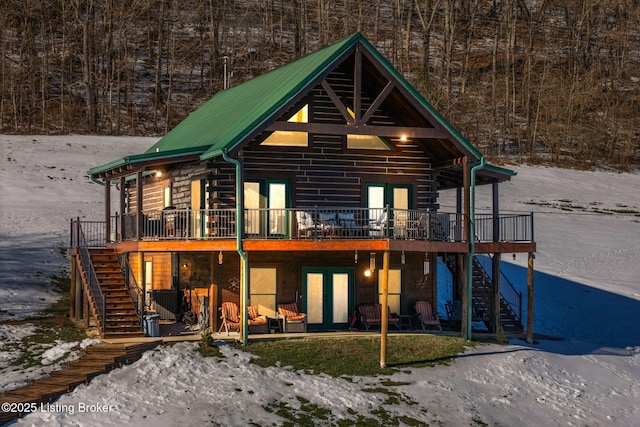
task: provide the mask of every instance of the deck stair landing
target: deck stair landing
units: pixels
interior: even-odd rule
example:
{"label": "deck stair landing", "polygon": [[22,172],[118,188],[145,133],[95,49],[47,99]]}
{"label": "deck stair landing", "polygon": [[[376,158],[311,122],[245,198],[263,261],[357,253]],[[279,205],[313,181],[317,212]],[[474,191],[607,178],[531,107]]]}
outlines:
{"label": "deck stair landing", "polygon": [[[0,395],[0,402],[17,403],[36,403],[38,408],[43,404],[50,403],[60,396],[69,392],[79,385],[88,383],[92,378],[124,365],[132,363],[140,358],[144,352],[154,349],[162,341],[149,341],[136,343],[118,344],[100,343],[86,348],[86,354],[79,359],[66,365],[62,370],[52,372],[48,378],[35,380],[26,387],[6,392]],[[25,413],[5,412],[0,411],[0,426],[27,414]]]}
{"label": "deck stair landing", "polygon": [[124,277],[114,251],[103,249],[90,249],[91,260],[101,289],[105,297],[105,309],[104,330],[102,333],[102,338],[117,338],[140,337],[144,336],[141,326],[140,321],[126,286]]}

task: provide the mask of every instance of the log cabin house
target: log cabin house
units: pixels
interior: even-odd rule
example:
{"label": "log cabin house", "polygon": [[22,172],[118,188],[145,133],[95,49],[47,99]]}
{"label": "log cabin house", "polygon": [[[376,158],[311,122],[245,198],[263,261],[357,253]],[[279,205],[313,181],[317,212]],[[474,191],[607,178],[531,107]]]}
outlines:
{"label": "log cabin house", "polygon": [[[346,331],[359,305],[380,302],[409,322],[417,301],[425,301],[438,308],[437,276],[448,271],[454,299],[460,301],[461,313],[440,314],[465,336],[471,337],[472,320],[481,320],[492,332],[500,328],[532,332],[533,214],[500,214],[498,186],[516,173],[487,163],[481,153],[443,117],[361,34],[357,34],[215,95],[142,154],[122,158],[89,170],[90,179],[103,185],[105,218],[95,222],[72,220],[72,317],[93,317],[104,337],[139,335],[145,310],[153,309],[163,322],[179,321],[184,295],[206,295],[208,300],[193,298],[206,305],[212,330],[220,329],[219,309],[224,301],[235,302],[244,314],[251,305],[272,321],[280,303],[294,303],[306,317],[308,331]],[[522,298],[499,270],[502,253],[529,253],[528,320],[522,319]],[[493,213],[475,214],[475,185],[493,185]],[[440,211],[439,192],[452,189],[457,200],[455,212]],[[491,255],[491,262],[480,263],[476,254]],[[242,324],[241,334],[245,340],[251,331]]]}

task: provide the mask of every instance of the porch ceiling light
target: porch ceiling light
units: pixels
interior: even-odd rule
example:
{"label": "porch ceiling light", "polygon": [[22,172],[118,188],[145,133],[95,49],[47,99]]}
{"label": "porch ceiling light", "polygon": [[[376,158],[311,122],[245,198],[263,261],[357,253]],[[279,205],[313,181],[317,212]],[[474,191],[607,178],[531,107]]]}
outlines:
{"label": "porch ceiling light", "polygon": [[155,170],[154,176],[157,178],[161,178],[163,175],[163,171],[159,170],[157,170],[156,172]]}

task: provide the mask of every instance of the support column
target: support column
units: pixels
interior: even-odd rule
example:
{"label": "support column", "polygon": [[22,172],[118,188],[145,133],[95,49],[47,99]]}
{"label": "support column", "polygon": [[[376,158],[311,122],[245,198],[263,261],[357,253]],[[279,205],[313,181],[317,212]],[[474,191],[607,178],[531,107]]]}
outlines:
{"label": "support column", "polygon": [[73,255],[71,259],[70,285],[69,304],[69,318],[73,320],[76,315],[76,309],[75,305],[76,297],[76,291],[77,269],[77,255]]}
{"label": "support column", "polygon": [[143,181],[142,171],[138,171],[136,177],[136,184],[137,192],[136,196],[137,204],[137,211],[136,230],[135,235],[137,241],[140,241],[142,236],[143,212]]}
{"label": "support column", "polygon": [[493,226],[493,242],[496,242],[500,241],[500,228],[499,205],[499,188],[498,183],[492,183],[492,196],[493,202],[492,206]]}
{"label": "support column", "polygon": [[[471,298],[467,284],[471,273],[471,267],[469,264],[468,256],[463,256],[461,262],[461,308],[462,312],[461,327],[461,337],[466,338],[471,336],[469,317],[470,308],[469,305]],[[462,160],[463,172],[464,217],[463,221],[464,225],[464,241],[470,245],[471,240],[474,236],[470,234],[471,229],[470,220],[471,212],[470,169],[466,155]],[[470,246],[467,251],[471,250]]]}
{"label": "support column", "polygon": [[[119,203],[119,211],[120,215],[119,220],[120,221],[119,226],[120,241],[122,241],[124,236],[125,230],[125,218],[126,196],[126,182],[125,177],[121,177],[120,180]],[[115,237],[118,239],[118,236]]]}
{"label": "support column", "polygon": [[389,272],[389,251],[385,249],[383,256],[383,264],[381,290],[381,329],[380,352],[380,369],[387,368],[386,359],[388,324],[388,317],[389,313],[388,306],[388,294]]}
{"label": "support column", "polygon": [[111,181],[105,179],[104,183],[105,195],[104,199],[105,209],[105,243],[110,242],[111,232],[111,224],[110,220],[111,214]]}
{"label": "support column", "polygon": [[90,324],[89,319],[90,315],[89,310],[89,302],[87,294],[83,291],[83,302],[82,304],[83,308],[82,308],[84,327],[88,328]]}
{"label": "support column", "polygon": [[498,253],[493,254],[492,269],[493,294],[492,315],[493,333],[497,334],[500,329],[501,325],[501,319],[500,312],[501,308],[500,301],[500,275],[501,277],[500,269],[501,255],[502,254]]}
{"label": "support column", "polygon": [[533,325],[534,317],[534,255],[531,251],[528,255],[528,286],[527,309],[527,321],[526,342],[533,345],[534,339]]}
{"label": "support column", "polygon": [[82,317],[83,311],[83,305],[82,305],[84,297],[84,293],[82,284],[82,280],[79,274],[76,277],[75,283],[72,283],[71,286],[75,286],[75,320],[79,322]]}
{"label": "support column", "polygon": [[460,294],[461,302],[461,337],[464,338],[470,337],[472,331],[468,330],[470,322],[469,321],[469,317],[468,303],[469,299],[467,282],[467,278],[470,273],[467,256],[461,255],[459,258],[461,282],[461,296]]}

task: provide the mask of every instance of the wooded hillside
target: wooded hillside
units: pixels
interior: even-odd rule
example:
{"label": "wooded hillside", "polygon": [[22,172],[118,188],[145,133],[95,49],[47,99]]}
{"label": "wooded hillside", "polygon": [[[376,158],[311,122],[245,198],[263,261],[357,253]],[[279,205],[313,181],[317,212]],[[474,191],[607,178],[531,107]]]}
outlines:
{"label": "wooded hillside", "polygon": [[230,85],[235,85],[360,30],[456,127],[496,162],[505,157],[577,165],[607,164],[625,168],[638,166],[640,152],[640,0],[203,0],[4,0],[0,12],[0,130],[5,133],[79,133],[153,135],[164,134],[223,87],[225,62]]}

